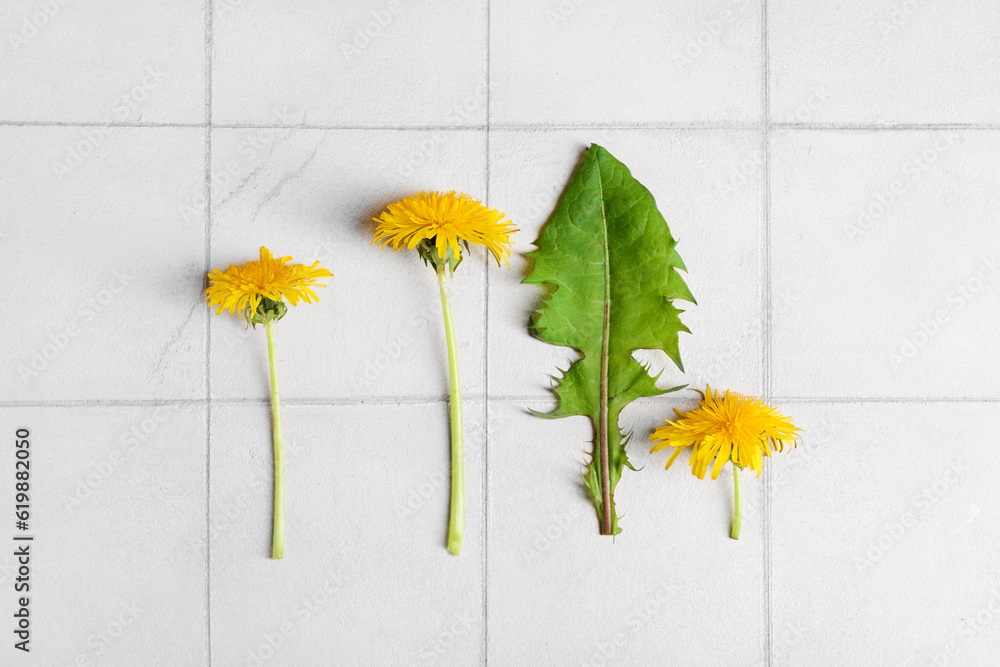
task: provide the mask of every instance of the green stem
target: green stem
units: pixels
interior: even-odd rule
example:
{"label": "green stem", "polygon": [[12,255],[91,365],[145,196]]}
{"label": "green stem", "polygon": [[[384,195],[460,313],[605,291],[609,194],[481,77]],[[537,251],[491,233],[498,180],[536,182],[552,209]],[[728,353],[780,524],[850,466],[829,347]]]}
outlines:
{"label": "green stem", "polygon": [[452,315],[446,288],[445,266],[441,264],[437,269],[447,343],[449,366],[451,443],[451,487],[450,514],[447,543],[448,550],[455,555],[460,555],[464,535],[465,517],[464,472],[464,441],[461,394],[456,340]]}
{"label": "green stem", "polygon": [[274,332],[273,327],[275,318],[269,313],[265,320],[265,325],[267,336],[272,400],[271,404],[272,410],[274,470],[273,525],[272,559],[283,559],[285,544],[284,493],[285,484],[282,429],[280,409],[280,398],[274,341]]}
{"label": "green stem", "polygon": [[740,474],[740,467],[733,463],[734,478],[735,498],[735,512],[731,530],[731,539],[739,539],[741,524],[741,497]]}

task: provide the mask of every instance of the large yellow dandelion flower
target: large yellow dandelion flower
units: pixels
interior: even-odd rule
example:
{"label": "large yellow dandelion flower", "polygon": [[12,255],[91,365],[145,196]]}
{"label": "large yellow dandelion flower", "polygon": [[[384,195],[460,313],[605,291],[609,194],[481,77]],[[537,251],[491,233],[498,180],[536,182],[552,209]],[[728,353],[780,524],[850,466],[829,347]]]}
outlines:
{"label": "large yellow dandelion flower", "polygon": [[650,438],[653,452],[670,447],[676,448],[666,465],[668,469],[686,447],[692,447],[690,462],[692,473],[703,480],[708,468],[712,465],[712,479],[717,479],[723,466],[730,460],[734,465],[735,510],[731,531],[731,538],[739,539],[741,524],[741,502],[740,469],[747,466],[761,475],[763,457],[770,457],[774,447],[781,452],[786,444],[795,444],[799,430],[790,420],[758,398],[745,396],[728,390],[723,393],[713,392],[709,385],[699,406],[685,414],[675,409],[679,418],[655,430]]}
{"label": "large yellow dandelion flower", "polygon": [[651,436],[652,453],[670,447],[676,448],[666,465],[668,469],[685,447],[692,447],[690,462],[692,473],[702,480],[712,464],[712,479],[717,479],[725,463],[731,459],[739,467],[748,467],[761,475],[763,457],[770,457],[774,446],[781,452],[786,444],[793,444],[799,430],[777,410],[768,406],[759,398],[746,396],[727,390],[723,393],[713,391],[708,387],[699,406],[685,414],[675,410],[680,418],[655,430]]}
{"label": "large yellow dandelion flower", "polygon": [[439,258],[443,260],[450,248],[456,258],[461,258],[461,244],[471,243],[484,246],[500,264],[502,258],[506,263],[510,254],[511,234],[518,230],[509,222],[504,221],[504,213],[490,209],[469,195],[455,192],[436,192],[421,192],[388,205],[387,210],[374,220],[379,223],[372,243],[389,244],[397,250],[404,245],[409,249],[414,249],[423,241],[433,241]]}
{"label": "large yellow dandelion flower", "polygon": [[319,299],[310,288],[317,285],[324,286],[316,279],[333,276],[330,271],[319,267],[318,261],[309,266],[301,264],[289,264],[291,257],[274,258],[269,250],[262,246],[260,250],[260,260],[249,262],[241,266],[231,265],[224,271],[214,270],[208,274],[210,285],[204,292],[209,306],[219,305],[216,314],[226,310],[232,313],[254,313],[264,298],[274,301],[286,300],[294,306],[301,300],[308,304]]}
{"label": "large yellow dandelion flower", "polygon": [[433,267],[438,279],[448,354],[449,372],[451,430],[451,474],[450,485],[451,499],[447,543],[448,551],[459,556],[463,544],[465,520],[464,466],[464,436],[457,340],[446,283],[449,268],[452,274],[462,260],[462,247],[469,251],[469,243],[484,246],[500,266],[501,259],[509,264],[511,234],[517,231],[501,212],[490,209],[467,194],[434,191],[419,193],[392,203],[375,220],[378,224],[372,243],[385,247],[388,243],[397,250],[404,246],[410,250],[416,249],[425,264]]}

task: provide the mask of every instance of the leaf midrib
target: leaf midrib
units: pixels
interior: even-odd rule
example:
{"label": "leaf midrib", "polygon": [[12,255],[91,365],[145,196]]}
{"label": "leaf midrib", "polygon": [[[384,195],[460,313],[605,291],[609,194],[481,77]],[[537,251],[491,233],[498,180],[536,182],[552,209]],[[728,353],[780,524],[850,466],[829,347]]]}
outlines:
{"label": "leaf midrib", "polygon": [[602,505],[603,509],[602,530],[603,534],[612,534],[612,518],[610,468],[608,409],[609,395],[609,380],[608,375],[610,340],[610,306],[611,308],[609,242],[603,185],[600,161],[599,157],[595,161],[597,170],[602,221],[604,260],[604,313],[602,339],[599,420],[599,440],[602,481]]}

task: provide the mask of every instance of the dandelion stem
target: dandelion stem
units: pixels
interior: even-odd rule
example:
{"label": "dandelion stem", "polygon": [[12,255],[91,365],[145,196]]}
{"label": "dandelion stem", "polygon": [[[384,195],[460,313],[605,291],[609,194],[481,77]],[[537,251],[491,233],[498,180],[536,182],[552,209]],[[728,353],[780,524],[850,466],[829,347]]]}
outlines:
{"label": "dandelion stem", "polygon": [[265,320],[265,327],[267,336],[272,400],[271,402],[272,414],[273,438],[274,478],[272,559],[283,559],[285,544],[284,497],[284,465],[282,427],[280,409],[280,398],[274,342],[274,333],[273,326],[276,318],[269,312]]}
{"label": "dandelion stem", "polygon": [[465,520],[464,467],[464,439],[461,394],[456,340],[452,315],[447,293],[445,267],[442,263],[437,269],[447,343],[449,366],[451,439],[451,485],[450,515],[447,542],[447,549],[456,556],[460,554],[463,541]]}
{"label": "dandelion stem", "polygon": [[741,524],[741,497],[740,474],[741,468],[733,463],[735,498],[735,512],[731,530],[731,539],[739,539]]}

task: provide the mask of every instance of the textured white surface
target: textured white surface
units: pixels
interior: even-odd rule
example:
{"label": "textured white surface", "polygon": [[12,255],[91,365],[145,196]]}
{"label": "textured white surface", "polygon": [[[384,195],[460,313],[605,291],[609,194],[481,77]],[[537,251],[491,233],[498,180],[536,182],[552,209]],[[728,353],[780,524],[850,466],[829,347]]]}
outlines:
{"label": "textured white surface", "polygon": [[[35,541],[32,654],[15,653],[6,625],[0,663],[44,666],[231,665],[993,665],[1000,647],[1000,571],[996,447],[1000,392],[1000,10],[995,2],[744,0],[610,3],[593,0],[458,2],[183,1],[166,4],[37,0],[0,8],[0,278],[7,287],[0,382],[0,433],[32,429]],[[674,408],[694,405],[691,392],[637,402],[622,413],[639,473],[627,471],[617,493],[624,532],[615,542],[601,537],[577,476],[591,433],[583,419],[540,421],[525,410],[550,405],[546,378],[573,355],[530,338],[525,325],[539,293],[521,284],[527,251],[586,145],[608,147],[653,192],[676,237],[698,305],[689,306],[681,349],[687,374],[668,364],[661,383],[724,386],[768,396],[806,430],[801,448],[771,462],[762,480],[746,476],[743,539],[728,540],[732,483],[700,481],[645,449],[646,436]],[[387,202],[424,188],[466,190],[509,214],[520,228],[510,272],[474,256],[453,281],[466,407],[468,526],[461,559],[444,551],[448,488],[446,357],[435,280],[417,257],[370,247],[371,219]],[[205,270],[253,259],[262,243],[301,262],[318,259],[335,272],[318,305],[297,308],[277,327],[288,463],[288,547],[285,561],[269,561],[271,463],[265,336],[199,304]],[[0,615],[9,620],[14,608],[12,549],[0,556]],[[0,515],[12,520],[12,448],[0,456]],[[9,546],[13,526],[1,523],[0,541]]]}

